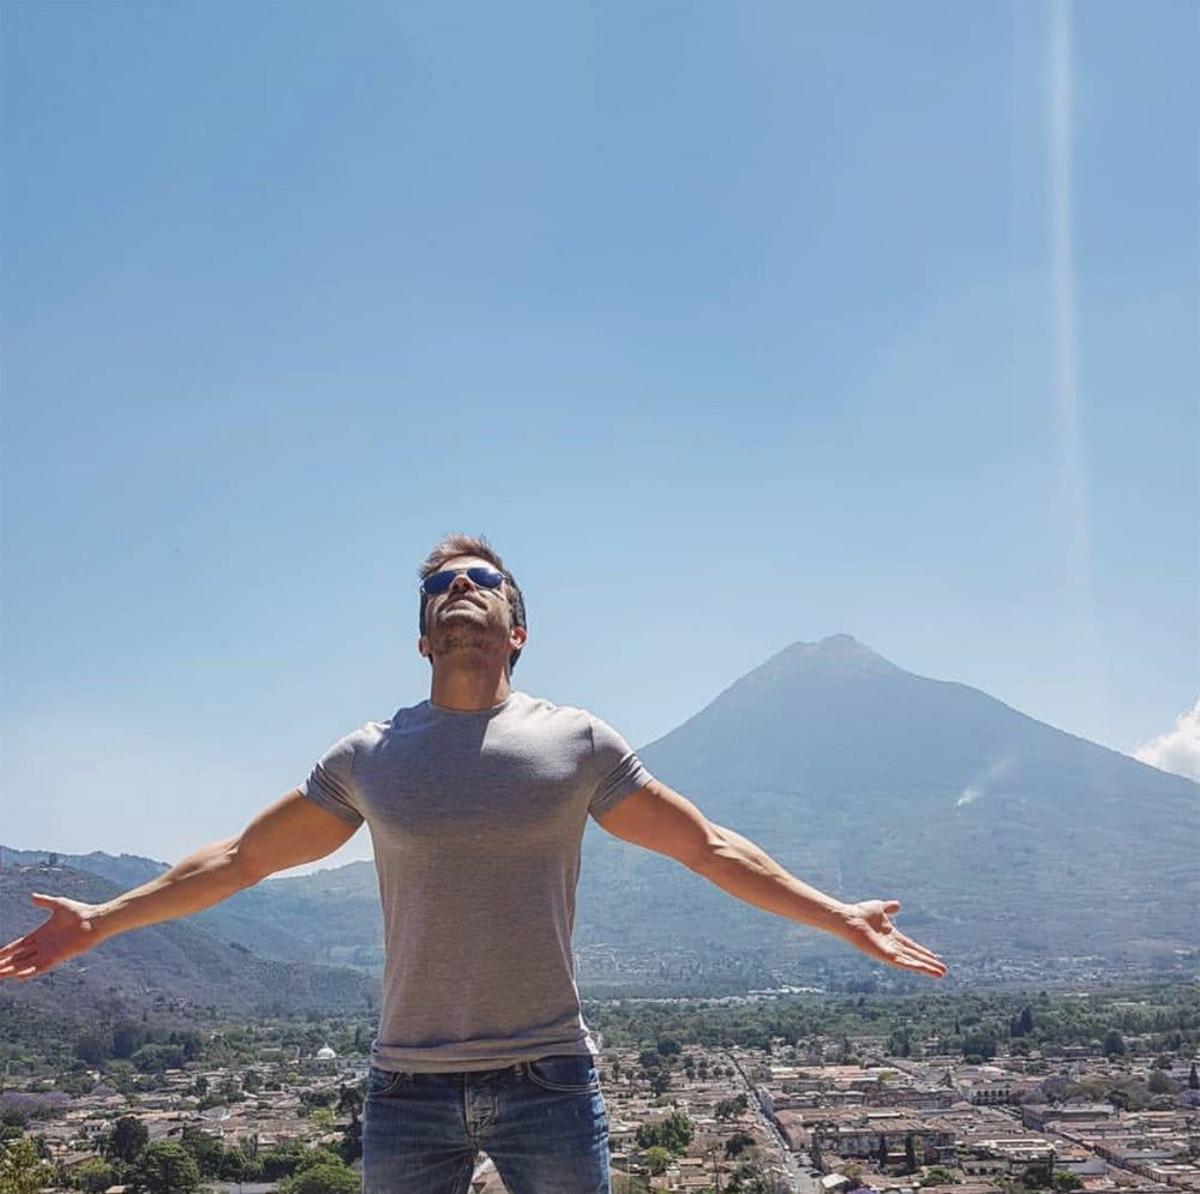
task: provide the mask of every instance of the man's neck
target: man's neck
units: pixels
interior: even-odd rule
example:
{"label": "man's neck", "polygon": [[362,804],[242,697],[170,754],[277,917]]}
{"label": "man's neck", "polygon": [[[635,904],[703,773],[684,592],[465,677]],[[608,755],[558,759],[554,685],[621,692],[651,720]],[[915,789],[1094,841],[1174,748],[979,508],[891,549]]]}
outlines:
{"label": "man's neck", "polygon": [[430,696],[431,703],[438,706],[464,712],[486,710],[504,702],[512,691],[506,671],[502,670],[497,674],[489,669],[485,670],[435,667]]}

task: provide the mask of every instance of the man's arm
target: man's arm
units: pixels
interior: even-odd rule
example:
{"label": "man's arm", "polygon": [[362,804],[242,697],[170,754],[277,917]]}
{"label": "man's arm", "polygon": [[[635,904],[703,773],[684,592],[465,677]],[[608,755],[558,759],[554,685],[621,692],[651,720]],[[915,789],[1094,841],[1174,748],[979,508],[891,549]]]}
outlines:
{"label": "man's arm", "polygon": [[295,790],[259,814],[238,836],[202,847],[160,876],[105,903],[92,905],[60,897],[33,894],[33,902],[51,912],[51,919],[30,933],[0,949],[0,978],[33,978],[119,933],[203,910],[256,883],[268,875],[328,855],[345,843],[358,828],[326,811]]}
{"label": "man's arm", "polygon": [[947,967],[936,955],[900,933],[890,921],[890,914],[900,911],[899,901],[870,900],[852,904],[844,903],[806,884],[790,874],[752,842],[733,831],[709,821],[693,803],[655,779],[596,820],[609,833],[643,847],[667,855],[747,903],[834,934],[878,960],[933,977],[943,977]]}

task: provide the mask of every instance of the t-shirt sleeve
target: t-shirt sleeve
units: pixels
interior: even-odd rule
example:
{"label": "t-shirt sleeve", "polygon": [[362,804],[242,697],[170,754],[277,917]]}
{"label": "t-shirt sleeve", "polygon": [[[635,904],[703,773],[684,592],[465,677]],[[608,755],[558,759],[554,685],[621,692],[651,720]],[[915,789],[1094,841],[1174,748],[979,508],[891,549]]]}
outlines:
{"label": "t-shirt sleeve", "polygon": [[360,800],[353,779],[353,770],[356,735],[351,734],[332,745],[313,767],[308,777],[298,788],[301,794],[347,823],[357,826],[361,825],[364,819]]}
{"label": "t-shirt sleeve", "polygon": [[605,722],[589,714],[593,751],[595,785],[589,801],[589,812],[594,818],[610,811],[626,797],[641,789],[652,780],[652,776],[621,735]]}

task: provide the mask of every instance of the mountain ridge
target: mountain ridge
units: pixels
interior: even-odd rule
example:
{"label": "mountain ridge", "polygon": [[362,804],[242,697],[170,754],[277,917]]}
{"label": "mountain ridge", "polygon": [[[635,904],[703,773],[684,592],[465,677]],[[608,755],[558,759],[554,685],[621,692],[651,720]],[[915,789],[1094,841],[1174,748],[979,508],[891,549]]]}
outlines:
{"label": "mountain ridge", "polygon": [[[814,642],[793,642],[729,685],[690,718],[637,751],[654,775],[694,800],[709,818],[751,838],[795,876],[844,900],[896,895],[930,947],[961,959],[993,954],[1040,959],[1061,955],[1197,949],[1197,929],[1184,911],[1191,895],[1200,903],[1200,877],[1190,863],[1187,843],[1200,838],[1200,785],[1044,723],[969,685],[910,673],[845,633]],[[679,865],[605,834],[590,822],[584,837],[575,942],[583,950],[613,947],[651,958],[673,953],[699,958],[743,952],[765,974],[789,973],[805,959],[845,947],[795,923],[738,902]],[[313,959],[377,972],[382,960],[377,879],[371,861],[271,879],[192,920],[269,957]],[[137,856],[124,856],[123,868],[137,868]]]}

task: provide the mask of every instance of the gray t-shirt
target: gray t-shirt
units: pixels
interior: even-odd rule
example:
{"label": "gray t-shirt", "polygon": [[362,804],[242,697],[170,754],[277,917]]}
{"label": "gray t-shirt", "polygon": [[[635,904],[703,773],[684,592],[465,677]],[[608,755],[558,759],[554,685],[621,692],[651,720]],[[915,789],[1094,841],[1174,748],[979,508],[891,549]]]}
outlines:
{"label": "gray t-shirt", "polygon": [[331,746],[298,790],[351,825],[370,825],[384,914],[385,960],[381,1021],[371,1060],[382,1069],[421,1072],[499,1068],[553,1053],[596,1053],[582,1016],[571,945],[581,842],[588,814],[601,815],[650,781],[650,775],[619,734],[591,714],[513,691],[502,704],[483,711],[459,712],[425,702],[399,711],[386,723],[371,722]]}

